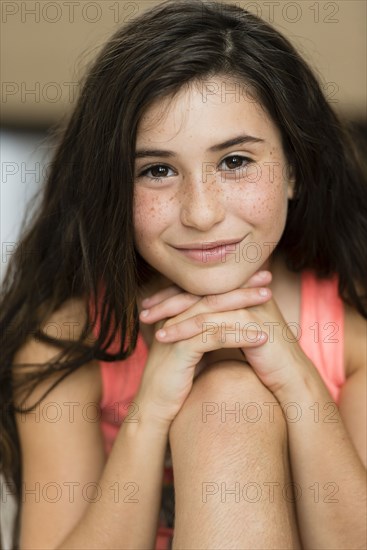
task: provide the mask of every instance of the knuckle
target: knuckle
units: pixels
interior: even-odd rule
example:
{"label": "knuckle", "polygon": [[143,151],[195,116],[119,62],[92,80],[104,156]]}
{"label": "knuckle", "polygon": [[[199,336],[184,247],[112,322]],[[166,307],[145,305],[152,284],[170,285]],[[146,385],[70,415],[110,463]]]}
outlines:
{"label": "knuckle", "polygon": [[194,318],[194,320],[196,327],[200,330],[202,330],[204,325],[207,321],[207,320],[204,314],[200,313],[201,314],[197,314]]}

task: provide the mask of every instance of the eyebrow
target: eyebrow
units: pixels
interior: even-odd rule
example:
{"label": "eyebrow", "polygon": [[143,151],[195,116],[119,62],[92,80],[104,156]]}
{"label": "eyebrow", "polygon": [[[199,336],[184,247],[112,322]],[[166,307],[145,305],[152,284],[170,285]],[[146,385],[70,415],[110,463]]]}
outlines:
{"label": "eyebrow", "polygon": [[[263,143],[266,141],[263,139],[248,135],[240,135],[219,144],[214,145],[208,149],[208,152],[217,152],[228,148],[237,145],[245,144],[250,143]],[[174,157],[177,155],[174,151],[154,149],[142,149],[135,152],[135,158],[152,157]]]}

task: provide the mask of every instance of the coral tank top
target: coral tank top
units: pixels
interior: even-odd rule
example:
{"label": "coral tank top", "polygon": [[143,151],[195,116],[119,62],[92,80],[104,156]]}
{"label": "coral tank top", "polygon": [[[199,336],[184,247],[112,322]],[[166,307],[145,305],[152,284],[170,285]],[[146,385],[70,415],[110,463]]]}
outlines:
{"label": "coral tank top", "polygon": [[[300,346],[318,370],[333,400],[338,404],[340,391],[345,379],[343,360],[344,332],[344,312],[343,303],[338,293],[338,278],[336,274],[327,279],[318,279],[312,270],[304,270],[301,274],[301,306],[300,325],[297,329]],[[109,454],[122,422],[133,416],[134,408],[129,406],[138,390],[148,355],[148,350],[141,334],[139,333],[135,350],[128,359],[112,363],[100,361],[101,375],[102,379],[101,424],[106,454]],[[160,517],[155,546],[155,550],[169,550],[172,545],[174,521],[174,497],[173,472],[168,441],[165,459]],[[107,350],[112,353],[119,351],[119,342],[114,342]],[[93,335],[97,336],[100,328],[98,317]]]}

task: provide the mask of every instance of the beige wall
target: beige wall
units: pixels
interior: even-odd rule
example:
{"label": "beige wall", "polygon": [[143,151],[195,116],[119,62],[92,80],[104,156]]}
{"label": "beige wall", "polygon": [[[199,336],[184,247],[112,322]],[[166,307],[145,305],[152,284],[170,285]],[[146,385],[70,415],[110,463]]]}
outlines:
{"label": "beige wall", "polygon": [[[111,35],[116,27],[158,2],[154,0],[136,2],[109,0],[91,1],[87,0],[55,1],[44,0],[23,2],[2,0],[1,5],[2,36],[1,41],[2,119],[4,124],[39,125],[52,123],[73,106],[78,88],[77,83],[86,61],[94,56],[103,42]],[[311,1],[305,0],[294,2],[286,0],[268,1],[232,0],[233,3],[249,9],[271,22],[289,37],[318,72],[328,96],[337,110],[352,118],[366,119],[366,2],[362,0]]]}

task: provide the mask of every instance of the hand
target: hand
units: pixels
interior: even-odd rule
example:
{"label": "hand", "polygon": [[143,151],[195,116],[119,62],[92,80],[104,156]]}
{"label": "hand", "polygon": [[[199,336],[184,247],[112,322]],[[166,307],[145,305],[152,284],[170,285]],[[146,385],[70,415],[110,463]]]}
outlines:
{"label": "hand", "polygon": [[[234,345],[231,339],[222,342],[219,334],[208,334],[205,340],[197,324],[195,334],[178,339],[178,341],[166,343],[155,338],[150,348],[142,379],[135,399],[143,416],[153,417],[156,423],[167,428],[180,410],[192,387],[196,367],[205,353],[224,348],[240,347],[239,344]],[[212,302],[217,300],[217,296],[200,297],[185,293],[178,287],[174,285],[142,303],[152,306],[149,322],[156,322],[158,328],[172,326],[184,319],[190,321],[205,307],[209,312],[213,310]],[[238,316],[242,310],[237,308],[245,308],[262,303],[270,298],[271,294],[264,296],[259,295],[259,286],[270,281],[271,276],[269,272],[265,279],[260,279],[255,273],[241,289],[221,295],[226,298],[226,309],[237,310],[228,312],[227,315]],[[253,348],[261,343],[257,330],[248,330],[246,338],[241,340],[241,346],[245,349]],[[142,317],[140,313],[140,319],[143,323],[148,321],[148,317]],[[175,316],[175,311],[182,311],[179,315]]]}
{"label": "hand", "polygon": [[[227,293],[200,298],[183,292],[179,293],[178,287],[171,287],[151,297],[149,302],[143,303],[151,306],[150,321],[161,319],[168,315],[177,314],[163,324],[167,334],[165,338],[157,337],[160,341],[168,343],[182,341],[200,335],[204,341],[215,333],[222,335],[222,347],[239,348],[261,381],[276,397],[283,396],[286,390],[295,387],[302,377],[316,375],[314,366],[298,344],[298,340],[287,325],[274,298],[270,297],[266,300],[245,306],[243,302],[243,290],[238,289]],[[262,332],[267,334],[266,341],[255,347],[243,343],[246,337],[247,327],[260,334]],[[230,332],[237,328],[235,334]],[[249,330],[247,338],[251,338]],[[143,322],[148,322],[146,317]]]}

